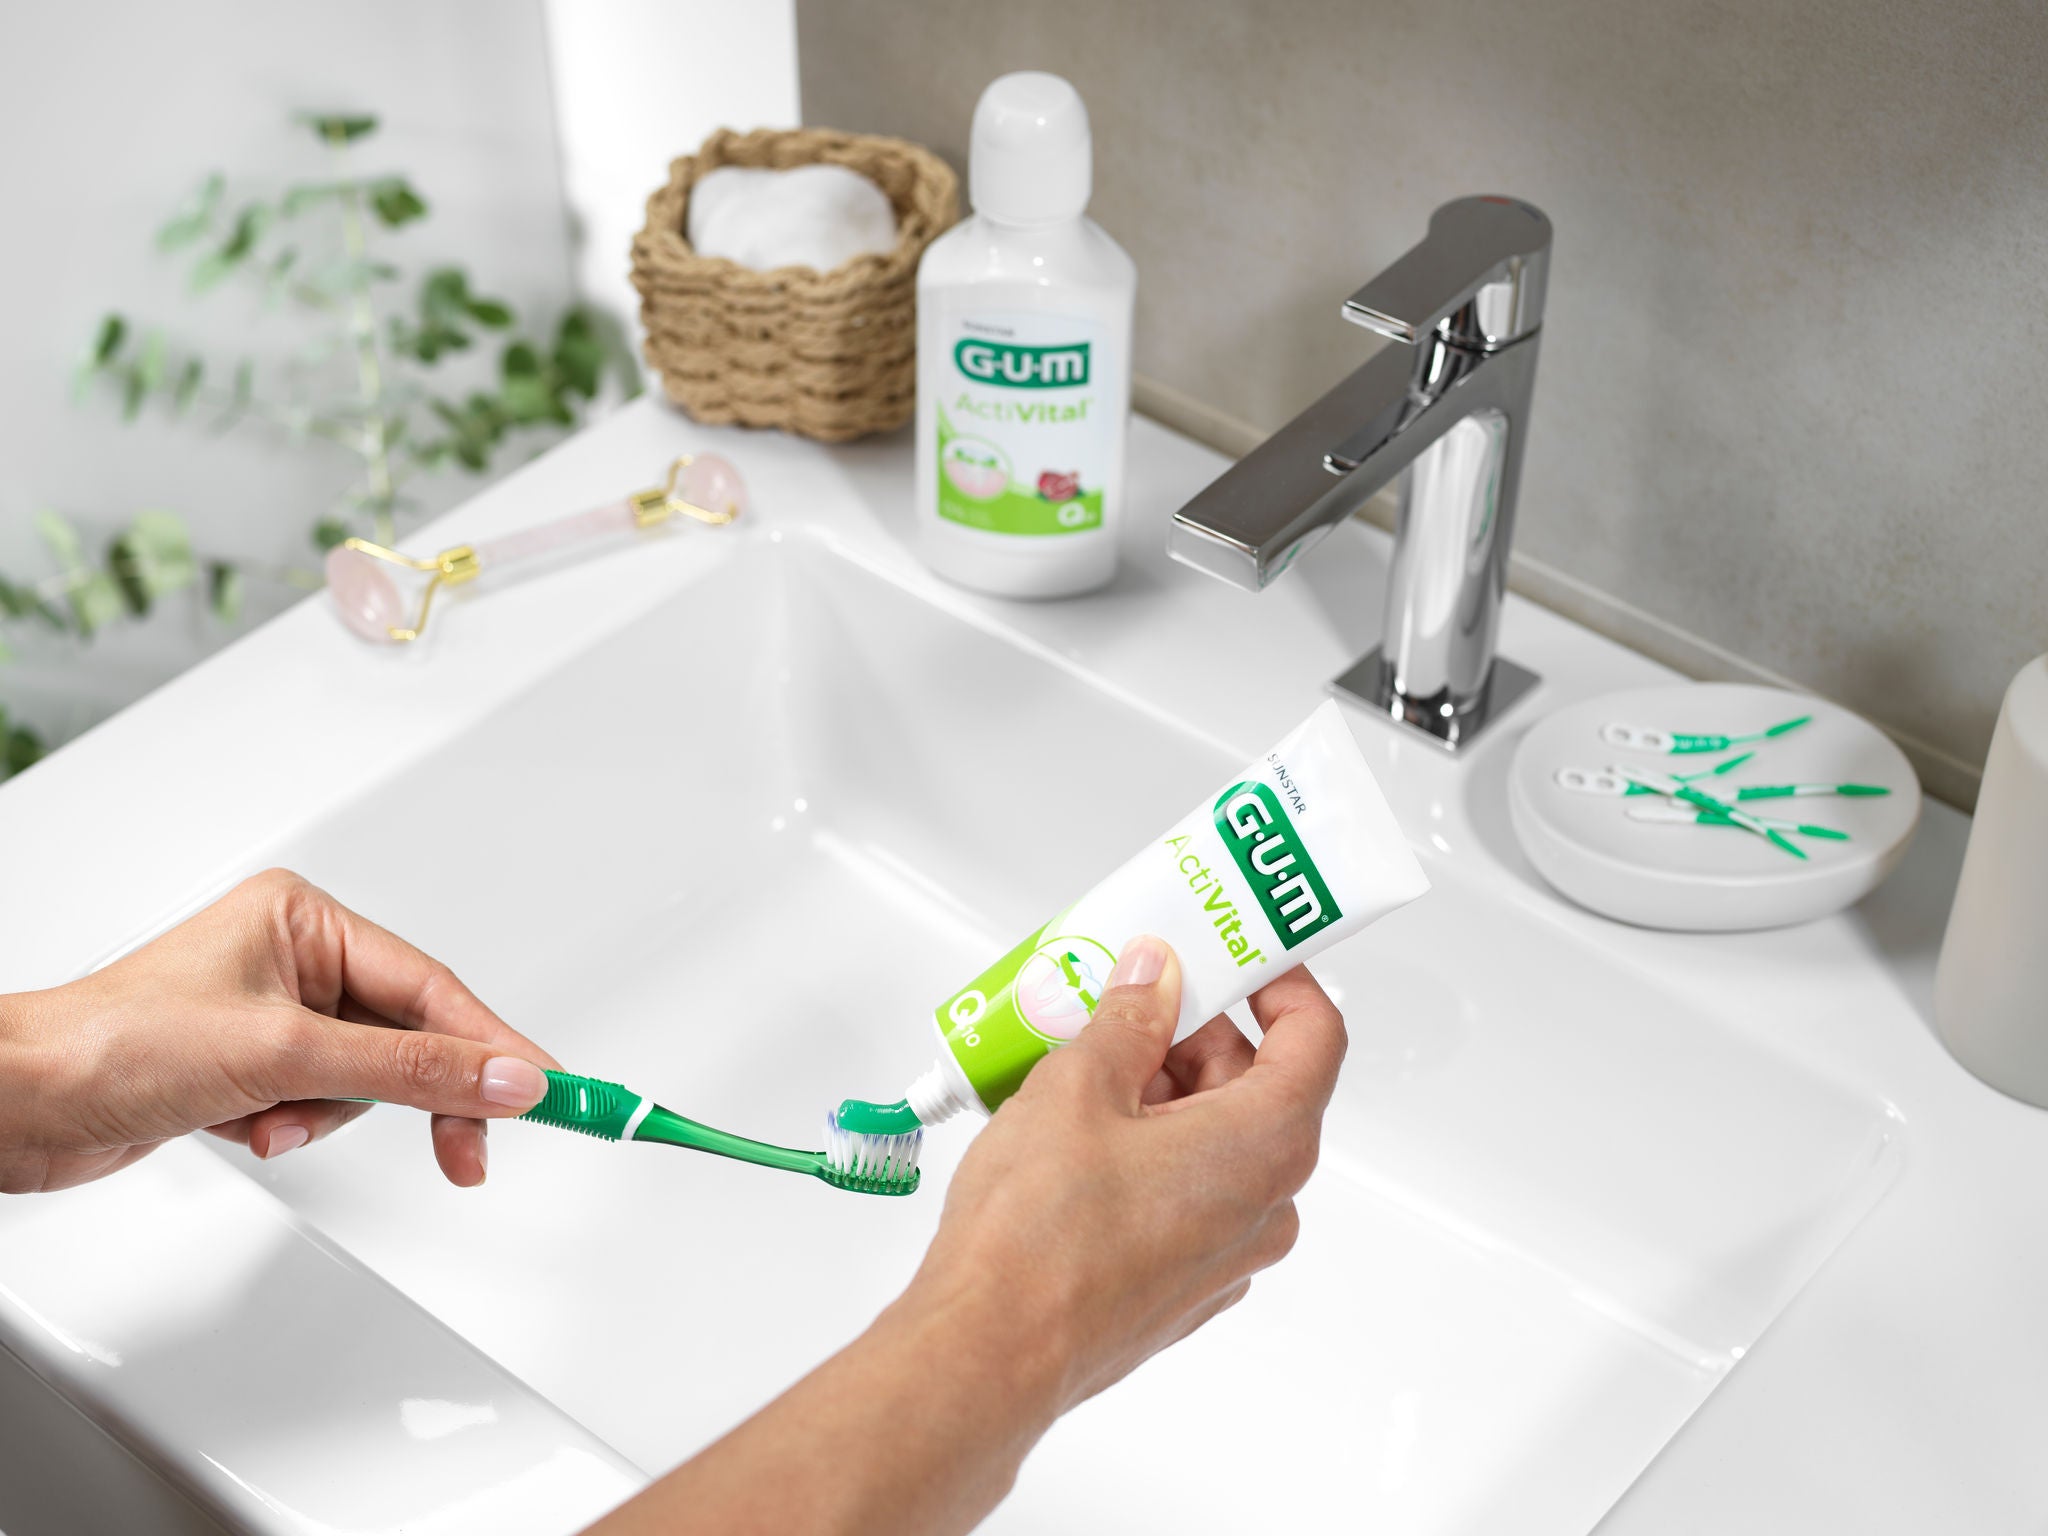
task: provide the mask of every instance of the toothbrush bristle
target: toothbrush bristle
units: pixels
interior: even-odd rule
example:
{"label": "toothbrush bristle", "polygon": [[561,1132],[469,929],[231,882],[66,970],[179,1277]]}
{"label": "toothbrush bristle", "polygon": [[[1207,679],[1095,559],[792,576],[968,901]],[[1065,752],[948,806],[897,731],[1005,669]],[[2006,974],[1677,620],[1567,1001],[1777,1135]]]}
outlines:
{"label": "toothbrush bristle", "polygon": [[919,1182],[918,1161],[923,1135],[922,1129],[896,1134],[864,1134],[843,1128],[836,1113],[827,1112],[826,1158],[830,1180],[840,1187],[873,1193],[908,1193]]}

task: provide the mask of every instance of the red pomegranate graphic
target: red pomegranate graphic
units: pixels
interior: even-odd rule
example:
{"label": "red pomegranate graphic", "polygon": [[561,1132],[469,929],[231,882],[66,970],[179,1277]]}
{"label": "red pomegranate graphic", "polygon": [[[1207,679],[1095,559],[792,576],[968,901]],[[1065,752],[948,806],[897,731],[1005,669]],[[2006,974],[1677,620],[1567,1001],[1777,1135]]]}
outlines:
{"label": "red pomegranate graphic", "polygon": [[1047,470],[1041,472],[1037,480],[1037,489],[1042,498],[1056,502],[1063,502],[1073,499],[1079,491],[1080,477],[1078,472],[1060,472]]}

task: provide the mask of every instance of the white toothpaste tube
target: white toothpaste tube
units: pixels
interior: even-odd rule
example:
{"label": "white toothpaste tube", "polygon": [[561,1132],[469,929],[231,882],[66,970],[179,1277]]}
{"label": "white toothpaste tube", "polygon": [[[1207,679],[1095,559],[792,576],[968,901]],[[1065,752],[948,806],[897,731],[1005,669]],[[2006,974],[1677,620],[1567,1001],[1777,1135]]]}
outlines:
{"label": "white toothpaste tube", "polygon": [[934,1010],[942,1047],[936,1064],[906,1092],[907,1106],[928,1126],[971,1108],[991,1114],[1044,1055],[1073,1039],[1090,1019],[1123,944],[1150,933],[1171,943],[1183,967],[1178,1039],[1270,981],[1426,892],[1426,879],[1334,702],[1327,702],[1277,745]]}

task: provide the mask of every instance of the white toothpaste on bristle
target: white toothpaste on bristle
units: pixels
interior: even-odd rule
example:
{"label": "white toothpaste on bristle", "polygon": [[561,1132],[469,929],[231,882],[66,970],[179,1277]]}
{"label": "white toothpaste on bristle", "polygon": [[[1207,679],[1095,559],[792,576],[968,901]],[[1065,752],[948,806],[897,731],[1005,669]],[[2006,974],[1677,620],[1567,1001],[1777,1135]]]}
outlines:
{"label": "white toothpaste on bristle", "polygon": [[910,1087],[905,1099],[923,1124],[937,1124],[970,1107],[991,1114],[1045,1055],[1076,1037],[1091,1016],[1123,945],[1145,933],[1165,938],[1181,960],[1182,991],[1177,1040],[1272,980],[1426,892],[1427,881],[1335,703],[1327,702],[1279,743],[934,1011],[942,1046],[936,1064]]}

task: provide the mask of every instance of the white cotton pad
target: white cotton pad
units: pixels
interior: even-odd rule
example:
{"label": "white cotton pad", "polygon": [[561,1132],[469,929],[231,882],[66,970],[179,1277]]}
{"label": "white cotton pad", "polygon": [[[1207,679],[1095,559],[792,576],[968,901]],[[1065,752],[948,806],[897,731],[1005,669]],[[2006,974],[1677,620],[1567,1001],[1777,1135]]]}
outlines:
{"label": "white cotton pad", "polygon": [[690,188],[686,236],[697,253],[759,271],[801,265],[825,273],[859,256],[887,254],[898,243],[894,212],[885,194],[869,178],[838,164],[813,164],[782,170],[727,166],[712,170]]}

